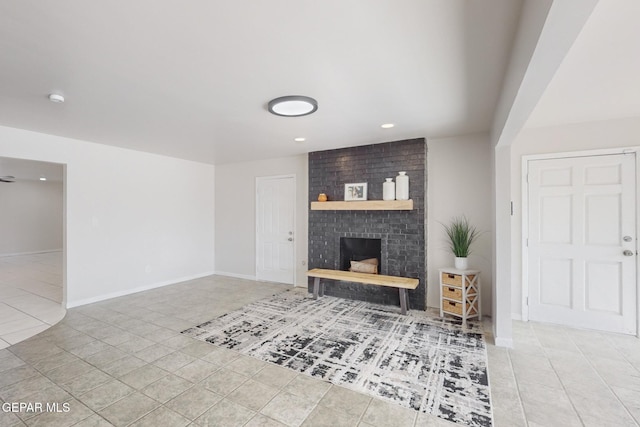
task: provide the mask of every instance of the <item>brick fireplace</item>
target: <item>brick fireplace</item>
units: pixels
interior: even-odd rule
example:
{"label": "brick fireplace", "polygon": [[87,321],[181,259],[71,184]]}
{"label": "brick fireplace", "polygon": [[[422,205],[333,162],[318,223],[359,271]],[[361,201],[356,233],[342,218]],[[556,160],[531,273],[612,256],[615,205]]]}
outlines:
{"label": "brick fireplace", "polygon": [[[415,205],[412,211],[325,211],[309,210],[309,268],[344,269],[340,257],[340,239],[346,238],[380,239],[380,253],[379,274],[418,278],[421,282],[417,289],[409,292],[411,309],[424,309],[426,305],[426,206],[425,202],[426,188],[426,141],[421,138],[386,143],[309,153],[309,201],[316,201],[319,193],[326,193],[330,200],[344,200],[344,184],[368,182],[368,200],[382,200],[382,184],[386,178],[396,177],[399,171],[406,171],[410,179],[409,195]],[[346,282],[332,282],[326,286],[326,294],[347,298],[392,305],[399,305],[398,291],[394,289]]]}

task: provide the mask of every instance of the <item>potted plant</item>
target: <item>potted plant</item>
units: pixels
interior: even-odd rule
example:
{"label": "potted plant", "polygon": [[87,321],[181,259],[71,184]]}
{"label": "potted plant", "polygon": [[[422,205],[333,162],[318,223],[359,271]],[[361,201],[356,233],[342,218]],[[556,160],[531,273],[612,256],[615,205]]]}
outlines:
{"label": "potted plant", "polygon": [[470,225],[466,217],[462,216],[463,217],[454,217],[451,221],[449,225],[443,224],[444,227],[449,238],[450,247],[455,257],[455,268],[457,269],[464,270],[468,268],[468,256],[470,253],[470,246],[477,238],[480,235],[475,226]]}

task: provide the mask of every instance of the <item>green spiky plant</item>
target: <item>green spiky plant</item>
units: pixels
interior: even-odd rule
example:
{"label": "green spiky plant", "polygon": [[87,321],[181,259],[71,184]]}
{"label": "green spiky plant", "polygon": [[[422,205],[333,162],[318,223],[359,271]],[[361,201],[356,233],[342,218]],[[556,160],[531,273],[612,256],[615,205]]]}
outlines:
{"label": "green spiky plant", "polygon": [[470,245],[476,240],[480,233],[477,230],[475,226],[470,225],[466,217],[462,216],[463,217],[454,217],[449,225],[443,224],[450,241],[450,248],[456,257],[467,257],[470,253]]}

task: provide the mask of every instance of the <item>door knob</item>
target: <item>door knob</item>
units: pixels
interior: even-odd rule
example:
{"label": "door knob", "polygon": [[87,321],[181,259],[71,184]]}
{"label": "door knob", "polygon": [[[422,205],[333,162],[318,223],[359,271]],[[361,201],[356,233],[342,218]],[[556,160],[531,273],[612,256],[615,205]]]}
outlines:
{"label": "door knob", "polygon": [[624,250],[623,253],[624,256],[633,256],[634,254],[634,252],[630,250]]}
{"label": "door knob", "polygon": [[293,239],[294,238],[290,237],[289,236],[288,241],[293,241]]}
{"label": "door knob", "polygon": [[623,239],[624,242],[630,242],[632,241],[632,237],[630,236],[624,236]]}

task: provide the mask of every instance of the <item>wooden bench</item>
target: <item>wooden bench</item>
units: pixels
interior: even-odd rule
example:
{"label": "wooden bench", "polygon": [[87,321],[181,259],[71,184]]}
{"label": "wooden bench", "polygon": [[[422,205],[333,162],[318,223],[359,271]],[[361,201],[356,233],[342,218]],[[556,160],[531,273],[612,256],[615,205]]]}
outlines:
{"label": "wooden bench", "polygon": [[314,289],[313,294],[315,300],[320,296],[324,296],[324,281],[321,287],[320,279],[327,279],[360,283],[369,285],[393,287],[399,289],[401,312],[405,316],[409,305],[407,289],[416,289],[419,283],[419,279],[383,275],[364,273],[315,268],[307,272],[307,277],[314,277]]}

